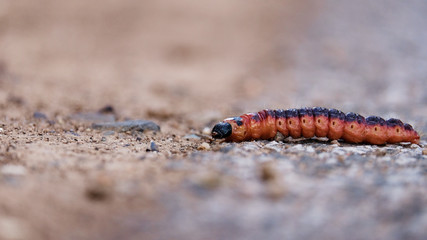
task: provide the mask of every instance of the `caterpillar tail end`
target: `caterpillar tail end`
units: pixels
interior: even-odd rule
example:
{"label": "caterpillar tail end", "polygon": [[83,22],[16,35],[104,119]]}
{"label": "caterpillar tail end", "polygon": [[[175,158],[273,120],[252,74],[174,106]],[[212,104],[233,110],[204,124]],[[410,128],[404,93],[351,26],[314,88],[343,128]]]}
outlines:
{"label": "caterpillar tail end", "polygon": [[213,138],[218,139],[226,138],[230,136],[231,136],[232,131],[232,127],[230,123],[224,122],[220,122],[213,127],[212,132],[211,134]]}
{"label": "caterpillar tail end", "polygon": [[413,137],[412,143],[419,145],[420,145],[420,137],[421,137],[419,133],[418,135],[418,133],[414,131],[414,139]]}

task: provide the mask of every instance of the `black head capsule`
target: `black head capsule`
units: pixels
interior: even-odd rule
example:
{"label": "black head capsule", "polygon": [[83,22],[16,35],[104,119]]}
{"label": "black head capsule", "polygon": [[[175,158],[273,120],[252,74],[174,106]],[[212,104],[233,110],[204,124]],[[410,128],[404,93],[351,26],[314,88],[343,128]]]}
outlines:
{"label": "black head capsule", "polygon": [[217,124],[216,124],[213,129],[212,132],[212,137],[217,139],[226,138],[230,136],[232,132],[232,127],[230,123],[225,122],[221,122]]}

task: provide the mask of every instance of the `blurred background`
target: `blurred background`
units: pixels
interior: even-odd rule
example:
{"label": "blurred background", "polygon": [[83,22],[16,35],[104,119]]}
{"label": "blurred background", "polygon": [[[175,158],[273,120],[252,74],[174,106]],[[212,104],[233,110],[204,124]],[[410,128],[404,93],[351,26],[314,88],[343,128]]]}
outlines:
{"label": "blurred background", "polygon": [[33,108],[53,114],[95,108],[107,104],[115,105],[123,115],[147,117],[147,112],[158,111],[194,118],[216,112],[215,117],[269,108],[286,108],[318,105],[369,114],[384,114],[399,117],[409,113],[416,116],[420,112],[427,112],[427,59],[426,2],[421,0],[401,1],[313,1],[214,1],[138,1],[130,0],[56,1],[52,0],[28,1],[13,1],[1,0],[0,5],[0,62],[12,77],[8,80],[9,87],[1,95],[3,103],[11,96],[19,96]]}
{"label": "blurred background", "polygon": [[[369,146],[339,145],[314,142],[303,144],[252,142],[237,145],[212,143],[196,134],[227,117],[268,108],[288,108],[320,106],[386,117],[397,117],[413,125],[421,134],[427,130],[427,0],[326,0],[322,1],[274,0],[179,0],[77,0],[69,1],[47,0],[0,0],[0,239],[101,239],[172,239],[328,239],[424,239],[426,226],[426,157],[421,147],[405,145]],[[151,119],[161,126],[162,132],[155,135],[143,134],[138,138],[129,134],[96,132],[67,120],[71,114],[94,112],[107,105],[114,107],[118,119]],[[149,151],[151,140],[159,146],[159,153]],[[35,119],[34,112],[46,114],[45,118]],[[192,139],[184,139],[188,133]]]}

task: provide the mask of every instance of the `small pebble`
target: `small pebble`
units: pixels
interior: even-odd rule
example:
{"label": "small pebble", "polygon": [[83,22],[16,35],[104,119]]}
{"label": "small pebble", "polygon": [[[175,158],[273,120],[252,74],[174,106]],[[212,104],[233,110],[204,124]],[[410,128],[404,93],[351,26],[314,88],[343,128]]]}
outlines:
{"label": "small pebble", "polygon": [[264,163],[261,165],[260,172],[260,177],[263,182],[266,182],[271,181],[276,179],[276,176],[277,174],[274,169],[271,163]]}
{"label": "small pebble", "polygon": [[423,155],[427,155],[427,148],[424,148],[424,150],[422,152]]}
{"label": "small pebble", "polygon": [[5,130],[3,128],[0,128],[0,133],[1,133]]}
{"label": "small pebble", "polygon": [[182,138],[187,139],[202,139],[200,137],[195,134],[189,134],[187,135],[186,135]]}
{"label": "small pebble", "polygon": [[117,122],[95,123],[91,125],[93,129],[106,130],[110,130],[118,132],[143,132],[146,130],[156,131],[154,132],[160,131],[160,126],[155,123],[151,121],[145,120],[131,120],[127,121]]}
{"label": "small pebble", "polygon": [[209,127],[205,127],[202,131],[202,134],[206,135],[210,135],[211,133],[211,129]]}
{"label": "small pebble", "polygon": [[272,141],[270,142],[263,147],[266,149],[270,149],[274,151],[279,152],[283,149],[283,146],[277,142],[276,141]]}
{"label": "small pebble", "polygon": [[377,150],[376,152],[375,150],[375,155],[378,157],[382,157],[387,155],[387,152],[385,151]]}
{"label": "small pebble", "polygon": [[88,199],[94,201],[102,201],[106,200],[110,198],[112,194],[112,189],[114,185],[114,183],[113,179],[106,175],[101,174],[97,176],[90,180],[89,184],[86,189],[85,194]]}
{"label": "small pebble", "polygon": [[46,120],[47,118],[47,117],[44,113],[38,112],[34,112],[33,114],[33,118],[38,119],[42,119]]}
{"label": "small pebble", "polygon": [[98,112],[102,114],[106,114],[115,113],[115,111],[113,107],[114,106],[108,105],[105,106],[98,111]]}
{"label": "small pebble", "polygon": [[88,198],[93,201],[102,201],[108,198],[109,197],[109,193],[102,188],[93,187],[89,187],[91,188],[86,189],[86,193],[85,193],[87,197]]}
{"label": "small pebble", "polygon": [[281,142],[285,140],[285,138],[283,134],[279,132],[277,132],[275,137],[274,140],[278,142]]}
{"label": "small pebble", "polygon": [[150,151],[155,152],[159,152],[158,146],[156,145],[154,141],[151,141],[150,146]]}
{"label": "small pebble", "polygon": [[67,133],[71,134],[75,136],[81,136],[79,134],[75,132],[71,129],[71,130],[67,132]]}
{"label": "small pebble", "polygon": [[199,145],[197,149],[200,150],[210,150],[211,148],[209,144],[205,142],[203,143],[200,145]]}

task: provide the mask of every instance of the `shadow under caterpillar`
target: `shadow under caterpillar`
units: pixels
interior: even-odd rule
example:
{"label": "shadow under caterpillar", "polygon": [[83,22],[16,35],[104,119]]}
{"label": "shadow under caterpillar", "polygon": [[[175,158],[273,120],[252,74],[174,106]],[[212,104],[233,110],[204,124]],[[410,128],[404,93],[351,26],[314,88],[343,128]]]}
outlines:
{"label": "shadow under caterpillar", "polygon": [[285,110],[280,109],[276,110],[263,110],[256,113],[249,113],[233,118],[228,118],[215,125],[212,131],[212,137],[219,139],[223,138],[227,141],[236,142],[264,139],[273,139],[279,131],[285,137],[299,138],[326,137],[331,140],[336,140],[341,139],[349,143],[366,143],[380,145],[387,143],[409,142],[419,144],[420,138],[419,134],[409,124],[405,123],[398,119],[392,118],[387,121],[380,117],[374,116],[370,116],[366,118],[358,114],[352,112],[345,114],[341,111],[334,109],[328,109],[320,107],[291,109]]}

